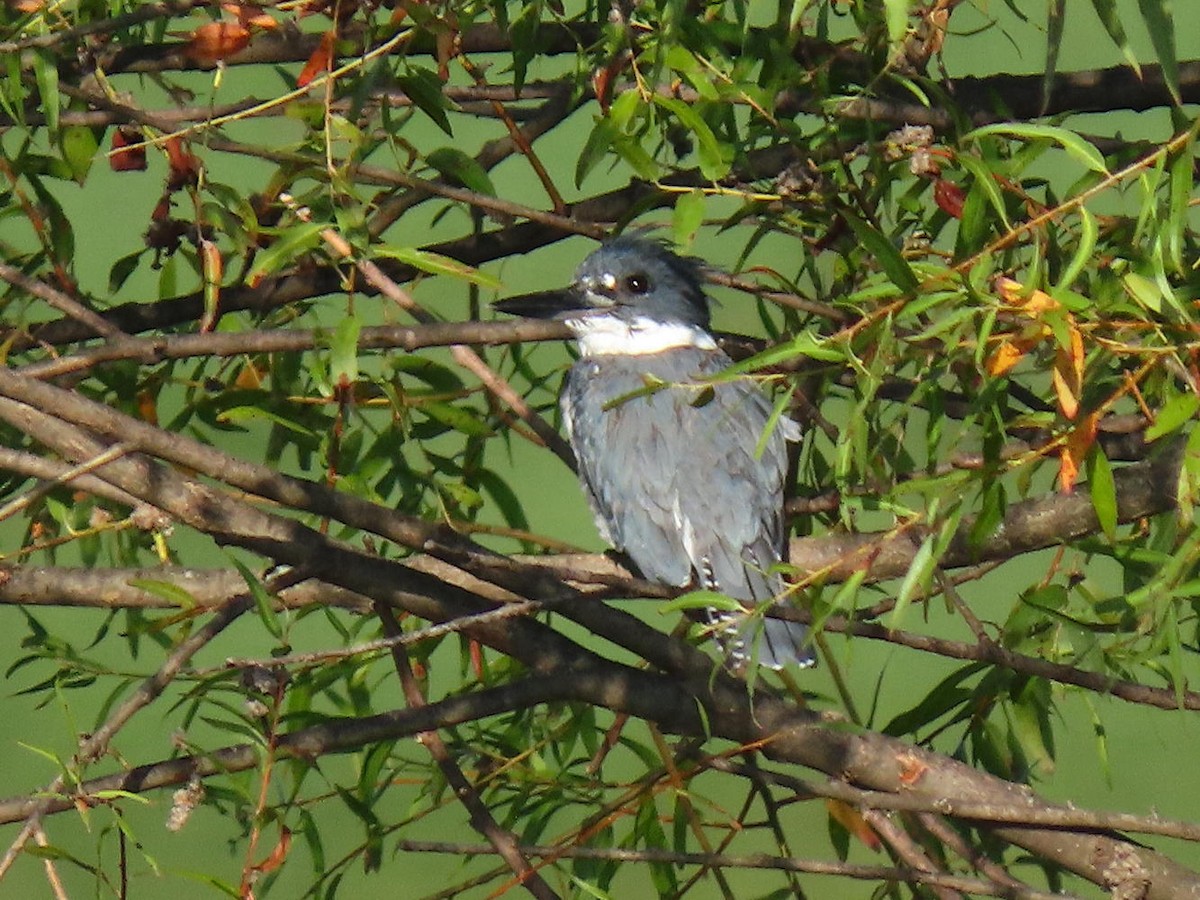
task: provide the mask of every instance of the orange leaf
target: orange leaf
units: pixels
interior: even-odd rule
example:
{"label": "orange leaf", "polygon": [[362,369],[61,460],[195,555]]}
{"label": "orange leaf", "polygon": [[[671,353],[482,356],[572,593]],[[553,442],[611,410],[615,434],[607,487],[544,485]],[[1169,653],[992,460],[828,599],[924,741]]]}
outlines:
{"label": "orange leaf", "polygon": [[1037,343],[1036,339],[1010,337],[1006,337],[1001,342],[986,363],[988,373],[993,376],[1003,375],[1015,366],[1032,348]]}
{"label": "orange leaf", "polygon": [[256,390],[261,388],[263,384],[263,375],[255,365],[251,362],[246,362],[241,369],[235,379],[234,383],[237,388],[245,390]]}
{"label": "orange leaf", "polygon": [[1059,487],[1063,493],[1071,493],[1074,487],[1086,456],[1094,442],[1097,433],[1098,413],[1092,412],[1081,418],[1070,433],[1060,451]]}
{"label": "orange leaf", "polygon": [[314,50],[297,79],[297,87],[306,87],[317,76],[332,69],[334,58],[334,49],[335,33],[332,29],[323,34],[318,45]]}
{"label": "orange leaf", "polygon": [[168,157],[169,173],[167,183],[169,190],[176,190],[189,185],[195,185],[198,181],[202,165],[198,157],[192,154],[181,138],[174,136],[167,139],[164,143],[164,149]]}
{"label": "orange leaf", "polygon": [[832,799],[826,799],[826,805],[829,815],[849,832],[870,849],[878,852],[881,848],[881,841],[877,835],[858,810],[843,801]]}
{"label": "orange leaf", "polygon": [[259,864],[253,866],[254,871],[261,873],[268,873],[277,869],[282,865],[286,858],[290,849],[291,839],[291,831],[287,828],[282,826],[279,840],[269,856]]}
{"label": "orange leaf", "polygon": [[259,7],[251,4],[223,3],[222,8],[227,12],[237,17],[239,23],[250,28],[255,28],[264,30],[279,28],[278,22]]}
{"label": "orange leaf", "polygon": [[242,23],[212,22],[201,26],[194,30],[188,42],[185,52],[196,64],[203,66],[211,66],[235,54],[246,47],[250,43],[251,31]]}
{"label": "orange leaf", "polygon": [[1015,280],[1000,275],[993,282],[994,289],[1003,301],[1034,318],[1040,317],[1043,313],[1060,308],[1060,304],[1049,295],[1040,290],[1026,291],[1025,287]]}
{"label": "orange leaf", "polygon": [[438,30],[435,38],[436,52],[439,79],[444,82],[449,80],[449,61],[458,54],[458,32],[454,29],[447,28]]}
{"label": "orange leaf", "polygon": [[1071,319],[1069,323],[1069,348],[1058,348],[1052,374],[1054,387],[1060,409],[1067,420],[1074,420],[1078,414],[1083,380],[1084,358],[1082,335]]}
{"label": "orange leaf", "polygon": [[138,129],[128,126],[120,126],[113,131],[111,140],[112,152],[109,156],[110,167],[116,172],[145,170],[147,166],[146,146]]}
{"label": "orange leaf", "polygon": [[156,393],[149,390],[143,390],[138,392],[136,398],[138,415],[144,421],[152,425],[158,425],[158,419],[156,403],[157,397]]}

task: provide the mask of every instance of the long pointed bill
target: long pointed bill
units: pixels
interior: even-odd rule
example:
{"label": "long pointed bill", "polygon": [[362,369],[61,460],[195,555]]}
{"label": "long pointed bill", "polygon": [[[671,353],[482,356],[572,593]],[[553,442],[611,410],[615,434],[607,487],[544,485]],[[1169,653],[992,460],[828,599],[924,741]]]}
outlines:
{"label": "long pointed bill", "polygon": [[520,295],[503,299],[493,303],[493,308],[502,313],[529,318],[550,319],[562,317],[566,314],[586,308],[586,304],[581,296],[574,290],[568,288]]}

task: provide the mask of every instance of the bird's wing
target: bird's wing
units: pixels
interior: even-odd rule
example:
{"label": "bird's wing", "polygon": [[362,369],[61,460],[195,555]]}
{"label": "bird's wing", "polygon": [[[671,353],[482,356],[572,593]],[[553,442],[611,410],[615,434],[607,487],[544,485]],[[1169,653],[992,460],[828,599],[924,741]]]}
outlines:
{"label": "bird's wing", "polygon": [[678,383],[681,371],[701,380],[730,364],[720,352],[682,348],[667,355],[580,361],[571,371],[563,395],[565,418],[573,423],[570,438],[577,451],[580,473],[598,521],[614,546],[625,551],[646,577],[673,585],[684,585],[693,578],[734,597],[758,603],[776,595],[779,579],[767,572],[781,557],[783,539],[782,490],[786,467],[786,436],[781,430],[768,434],[757,452],[771,415],[768,400],[751,379],[646,390],[647,379]]}

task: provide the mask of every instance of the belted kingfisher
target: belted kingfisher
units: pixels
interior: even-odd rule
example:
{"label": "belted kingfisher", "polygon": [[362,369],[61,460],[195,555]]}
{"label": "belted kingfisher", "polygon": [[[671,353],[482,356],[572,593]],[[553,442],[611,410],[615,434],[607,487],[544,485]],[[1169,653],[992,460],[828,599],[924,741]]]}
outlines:
{"label": "belted kingfisher", "polygon": [[601,536],[629,557],[645,577],[672,586],[696,585],[739,600],[748,612],[705,611],[735,669],[752,660],[771,668],[814,663],[803,624],[750,614],[762,605],[781,601],[785,583],[774,568],[784,557],[783,486],[787,464],[786,441],[800,439],[798,425],[784,418],[772,427],[770,402],[751,379],[712,380],[732,363],[709,332],[709,301],[702,288],[699,261],[678,256],[654,240],[624,236],[605,243],[584,260],[569,288],[505,299],[494,304],[499,311],[520,316],[563,320],[574,334],[581,354],[565,378],[560,400],[567,435]]}

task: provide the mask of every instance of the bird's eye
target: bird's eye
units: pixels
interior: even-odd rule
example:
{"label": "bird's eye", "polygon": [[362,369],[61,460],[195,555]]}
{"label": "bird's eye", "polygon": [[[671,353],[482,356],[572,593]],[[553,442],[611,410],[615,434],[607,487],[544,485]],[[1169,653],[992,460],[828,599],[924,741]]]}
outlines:
{"label": "bird's eye", "polygon": [[625,278],[625,287],[630,293],[637,294],[644,294],[648,292],[650,287],[650,283],[648,277],[642,273],[636,273]]}

